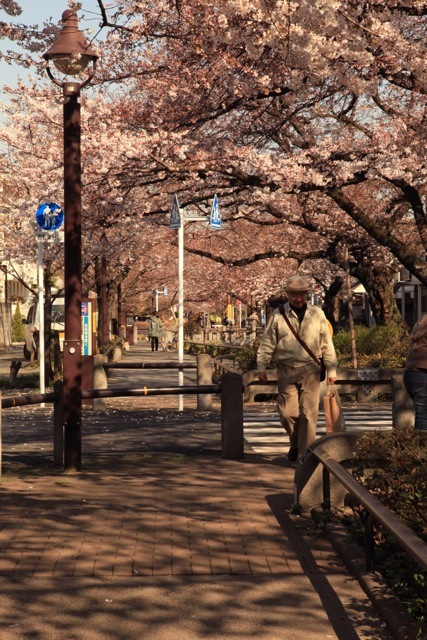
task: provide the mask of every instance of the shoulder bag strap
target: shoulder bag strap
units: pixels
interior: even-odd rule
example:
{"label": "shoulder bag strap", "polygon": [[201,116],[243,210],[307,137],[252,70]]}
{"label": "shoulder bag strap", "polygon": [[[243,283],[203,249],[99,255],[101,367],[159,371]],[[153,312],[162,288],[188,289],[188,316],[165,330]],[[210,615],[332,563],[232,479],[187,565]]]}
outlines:
{"label": "shoulder bag strap", "polygon": [[285,312],[284,306],[279,304],[279,310],[281,314],[288,326],[291,331],[295,337],[301,345],[315,362],[319,367],[321,364],[320,360],[315,355],[312,351],[295,330],[288,318]]}

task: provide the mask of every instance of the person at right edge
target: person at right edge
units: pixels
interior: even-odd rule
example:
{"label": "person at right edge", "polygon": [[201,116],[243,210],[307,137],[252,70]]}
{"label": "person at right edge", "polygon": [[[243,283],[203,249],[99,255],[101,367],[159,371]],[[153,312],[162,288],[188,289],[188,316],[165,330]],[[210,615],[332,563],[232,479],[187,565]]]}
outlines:
{"label": "person at right edge", "polygon": [[[262,382],[267,382],[267,374],[266,370],[274,354],[277,362],[278,384],[278,409],[280,420],[290,439],[290,448],[288,454],[289,461],[294,462],[303,455],[316,438],[320,393],[320,368],[295,337],[286,322],[279,307],[274,311],[261,338],[257,356],[258,379]],[[336,380],[337,359],[327,319],[323,311],[318,307],[308,303],[307,299],[310,288],[307,279],[299,275],[293,275],[286,282],[285,290],[288,300],[282,309],[297,333],[318,358],[323,357],[327,371],[327,384],[334,384]]]}
{"label": "person at right edge", "polygon": [[427,315],[424,315],[417,321],[412,330],[410,347],[406,359],[404,377],[404,385],[414,404],[415,416],[414,430],[427,431]]}

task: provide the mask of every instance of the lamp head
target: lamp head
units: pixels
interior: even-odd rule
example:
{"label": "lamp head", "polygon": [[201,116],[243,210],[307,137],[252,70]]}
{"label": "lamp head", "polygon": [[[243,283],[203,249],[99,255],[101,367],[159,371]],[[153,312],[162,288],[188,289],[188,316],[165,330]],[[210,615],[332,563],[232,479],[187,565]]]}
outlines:
{"label": "lamp head", "polygon": [[85,42],[85,38],[83,32],[78,29],[78,18],[76,12],[72,10],[66,10],[62,15],[62,27],[58,37],[47,52],[42,56],[48,61],[52,60],[56,68],[62,73],[66,75],[77,75],[84,71],[91,61],[95,64],[98,56],[92,46]]}

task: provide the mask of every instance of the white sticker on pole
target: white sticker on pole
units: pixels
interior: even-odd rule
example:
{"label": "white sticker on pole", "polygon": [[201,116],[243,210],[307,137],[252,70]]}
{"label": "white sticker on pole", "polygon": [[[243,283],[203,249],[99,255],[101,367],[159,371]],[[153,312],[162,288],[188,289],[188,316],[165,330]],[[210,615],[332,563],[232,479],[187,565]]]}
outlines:
{"label": "white sticker on pole", "polygon": [[171,229],[179,229],[181,225],[181,219],[178,200],[177,196],[175,194],[173,201],[172,210],[171,208],[170,216],[170,220],[169,225]]}
{"label": "white sticker on pole", "polygon": [[210,227],[214,229],[220,230],[222,227],[218,198],[216,193],[214,197],[210,217]]}

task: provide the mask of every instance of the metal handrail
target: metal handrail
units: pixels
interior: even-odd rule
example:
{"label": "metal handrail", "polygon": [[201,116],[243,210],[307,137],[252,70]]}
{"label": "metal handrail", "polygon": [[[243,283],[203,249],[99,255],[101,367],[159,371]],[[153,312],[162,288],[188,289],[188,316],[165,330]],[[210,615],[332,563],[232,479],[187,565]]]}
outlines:
{"label": "metal handrail", "polygon": [[[315,455],[322,464],[324,469],[323,490],[324,503],[328,509],[330,505],[330,491],[329,472],[352,494],[356,497],[374,519],[381,523],[398,542],[420,566],[427,570],[427,544],[422,540],[404,523],[386,507],[382,504],[380,500],[358,482],[354,478],[339,462],[332,457],[324,447],[318,446],[308,451]],[[365,531],[366,537],[366,565],[367,571],[373,571],[373,531],[372,522],[368,521]]]}
{"label": "metal handrail", "polygon": [[16,407],[14,406],[22,406],[54,402],[59,399],[59,395],[54,392],[49,393],[41,394],[29,394],[17,396],[2,398],[1,401],[1,409]]}
{"label": "metal handrail", "polygon": [[141,362],[137,363],[133,362],[107,362],[102,365],[104,368],[117,369],[197,369],[197,363],[185,362],[181,363],[177,362],[160,362]]}
{"label": "metal handrail", "polygon": [[192,345],[210,348],[226,349],[230,350],[231,349],[239,351],[244,349],[248,347],[248,345],[236,345],[231,343],[223,342],[197,342],[190,340],[184,340],[184,344],[185,343]]}
{"label": "metal handrail", "polygon": [[82,398],[86,399],[124,397],[152,396],[161,395],[202,394],[212,393],[217,394],[221,393],[221,385],[188,385],[186,386],[164,388],[152,388],[144,387],[141,389],[134,389],[114,388],[108,389],[86,390],[82,390]]}

